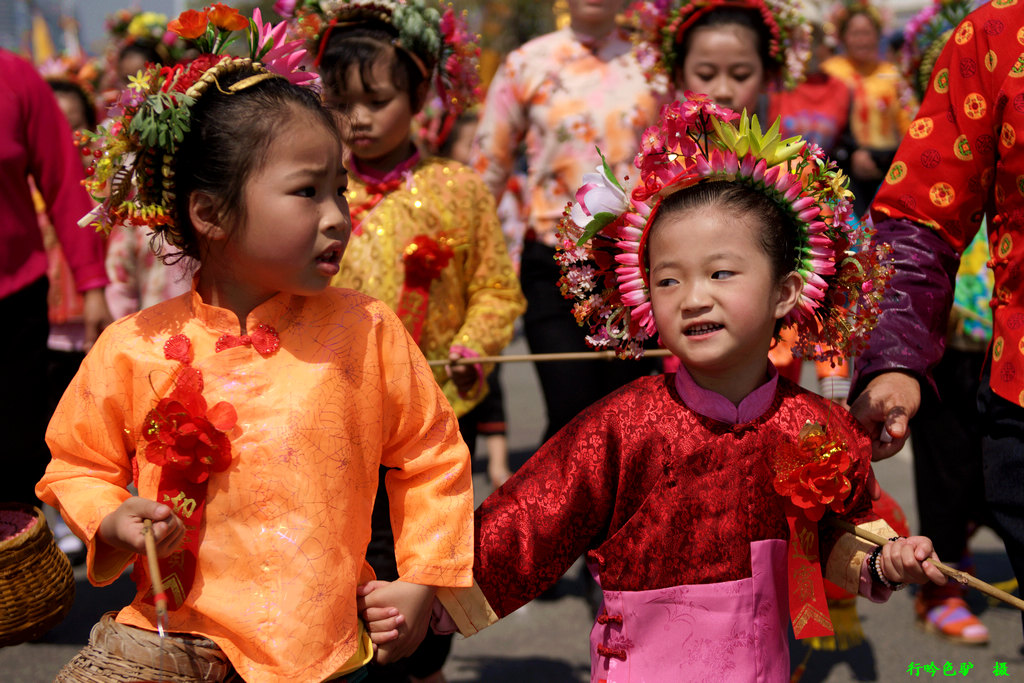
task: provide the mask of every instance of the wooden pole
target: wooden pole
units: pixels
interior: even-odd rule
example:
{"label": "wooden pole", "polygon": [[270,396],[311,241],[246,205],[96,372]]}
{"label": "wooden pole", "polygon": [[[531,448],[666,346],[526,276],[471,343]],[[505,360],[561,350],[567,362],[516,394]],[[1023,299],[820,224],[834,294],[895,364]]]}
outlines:
{"label": "wooden pole", "polygon": [[[582,352],[532,354],[514,354],[494,356],[466,357],[451,361],[445,359],[429,360],[429,366],[460,365],[486,363],[533,362],[559,361],[614,360],[618,358],[613,351],[586,351]],[[668,349],[644,350],[644,357],[665,357],[672,354]]]}
{"label": "wooden pole", "polygon": [[146,519],[144,523],[144,533],[149,572],[153,584],[154,600],[159,626],[167,617],[167,600],[160,572],[156,547],[152,526],[152,520]]}

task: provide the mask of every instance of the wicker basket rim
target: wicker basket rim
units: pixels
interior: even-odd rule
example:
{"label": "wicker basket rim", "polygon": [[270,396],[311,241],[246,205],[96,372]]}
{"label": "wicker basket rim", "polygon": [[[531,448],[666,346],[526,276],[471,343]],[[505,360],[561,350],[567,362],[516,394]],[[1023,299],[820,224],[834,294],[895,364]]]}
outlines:
{"label": "wicker basket rim", "polygon": [[37,523],[33,525],[26,531],[14,537],[0,542],[0,553],[16,549],[31,542],[42,534],[48,533],[48,527],[46,521],[45,516],[40,508],[22,503],[5,502],[0,504],[0,510],[15,510],[24,512],[35,515]]}

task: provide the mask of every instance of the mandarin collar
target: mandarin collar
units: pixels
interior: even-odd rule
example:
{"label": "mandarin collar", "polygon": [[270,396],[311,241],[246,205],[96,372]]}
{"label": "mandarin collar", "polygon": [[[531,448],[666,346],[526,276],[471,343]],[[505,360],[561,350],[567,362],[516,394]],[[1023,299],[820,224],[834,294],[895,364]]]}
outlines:
{"label": "mandarin collar", "polygon": [[420,162],[422,155],[418,147],[414,147],[414,152],[405,160],[392,169],[383,173],[372,169],[361,168],[355,156],[351,156],[349,162],[349,171],[366,185],[385,183],[401,178],[410,171]]}
{"label": "mandarin collar", "polygon": [[576,30],[570,26],[565,29],[573,41],[590,53],[598,55],[611,44],[626,42],[628,43],[628,38],[625,30],[621,27],[615,27],[607,34],[600,37],[596,37]]}
{"label": "mandarin collar", "polygon": [[722,395],[699,386],[681,363],[675,375],[675,387],[684,404],[690,409],[703,416],[716,421],[734,425],[750,423],[760,417],[771,407],[776,394],[778,382],[778,372],[772,362],[768,361],[768,379],[749,394],[737,405]]}
{"label": "mandarin collar", "polygon": [[[252,310],[246,318],[246,330],[250,333],[262,324],[272,327],[280,334],[289,327],[290,323],[298,314],[304,304],[306,297],[280,292]],[[213,333],[218,334],[239,335],[238,317],[230,310],[205,303],[196,288],[198,273],[194,279],[188,302],[189,308],[193,318]]]}

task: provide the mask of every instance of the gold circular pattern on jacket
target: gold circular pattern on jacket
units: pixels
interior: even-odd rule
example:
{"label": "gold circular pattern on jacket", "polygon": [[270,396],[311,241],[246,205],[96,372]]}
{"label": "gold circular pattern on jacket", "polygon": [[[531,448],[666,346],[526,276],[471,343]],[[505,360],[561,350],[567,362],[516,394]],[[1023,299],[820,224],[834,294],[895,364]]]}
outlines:
{"label": "gold circular pattern on jacket", "polygon": [[932,203],[936,206],[942,208],[949,206],[955,199],[955,192],[952,186],[944,181],[940,181],[931,186],[929,193],[929,197]]}
{"label": "gold circular pattern on jacket", "polygon": [[886,182],[892,185],[897,184],[903,180],[907,174],[907,164],[902,161],[897,161],[891,166],[886,178]]}
{"label": "gold circular pattern on jacket", "polygon": [[985,116],[987,109],[987,101],[981,93],[974,92],[967,95],[964,100],[963,110],[966,116],[974,120],[978,120]]}
{"label": "gold circular pattern on jacket", "polygon": [[953,148],[956,158],[962,161],[969,161],[974,157],[970,147],[970,144],[966,136],[962,134],[955,140]]}
{"label": "gold circular pattern on jacket", "polygon": [[975,33],[973,23],[970,21],[964,21],[957,29],[954,35],[954,39],[958,45],[964,45],[973,39]]}
{"label": "gold circular pattern on jacket", "polygon": [[922,139],[928,137],[934,130],[935,126],[932,118],[928,117],[922,117],[915,120],[911,125],[908,131],[911,136],[915,139]]}

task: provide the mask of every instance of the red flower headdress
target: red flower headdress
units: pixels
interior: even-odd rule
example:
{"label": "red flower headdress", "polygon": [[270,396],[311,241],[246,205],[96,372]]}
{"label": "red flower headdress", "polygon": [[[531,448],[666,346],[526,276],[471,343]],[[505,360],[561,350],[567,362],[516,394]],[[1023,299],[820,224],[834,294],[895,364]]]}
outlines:
{"label": "red flower headdress", "polygon": [[756,10],[761,16],[770,34],[769,55],[776,62],[787,85],[793,85],[801,80],[810,52],[810,36],[798,3],[793,0],[642,0],[631,4],[627,15],[637,23],[638,31],[636,50],[638,58],[648,77],[660,89],[665,89],[682,57],[677,52],[683,37],[693,24],[710,11],[725,7],[736,7]]}
{"label": "red flower headdress", "polygon": [[[299,69],[304,53],[301,41],[286,41],[286,24],[264,24],[258,8],[250,20],[222,3],[216,3],[202,11],[188,10],[169,23],[169,31],[194,41],[204,53],[189,63],[162,67],[151,65],[130,77],[130,82],[111,111],[112,120],[86,139],[97,141],[95,159],[84,184],[100,205],[79,222],[108,231],[115,225],[145,226],[160,232],[173,244],[179,244],[174,211],[174,185],[172,171],[174,156],[190,125],[190,108],[220,76],[250,65],[259,74],[229,86],[228,92],[237,92],[265,78],[282,77],[294,83],[315,81],[316,75]],[[237,31],[246,31],[249,58],[236,58],[220,53],[240,36]]]}
{"label": "red flower headdress", "polygon": [[309,42],[310,52],[317,55],[314,64],[318,64],[333,27],[375,20],[390,24],[398,34],[394,44],[411,56],[432,85],[444,111],[453,118],[480,100],[480,92],[477,65],[480,52],[476,37],[469,32],[465,19],[465,13],[459,14],[449,5],[428,6],[426,0],[278,0],[274,10],[289,18],[296,33]]}
{"label": "red flower headdress", "polygon": [[589,324],[592,334],[586,338],[592,346],[615,349],[621,357],[640,357],[643,343],[657,332],[650,303],[645,240],[653,217],[663,197],[700,182],[719,181],[739,182],[764,193],[791,217],[797,228],[797,259],[793,267],[804,279],[799,303],[784,320],[799,332],[794,353],[817,360],[834,360],[859,354],[878,318],[881,295],[890,278],[890,268],[882,264],[887,249],[870,246],[871,232],[853,222],[848,180],[819,148],[797,137],[781,140],[778,121],[763,133],[756,117],[740,116],[711,102],[706,96],[687,93],[688,102],[675,102],[662,109],[660,123],[645,130],[635,164],[639,171],[638,182],[628,195],[606,164],[586,176],[559,226],[559,261],[563,274],[559,284],[565,297],[576,301],[573,312],[580,325]]}

